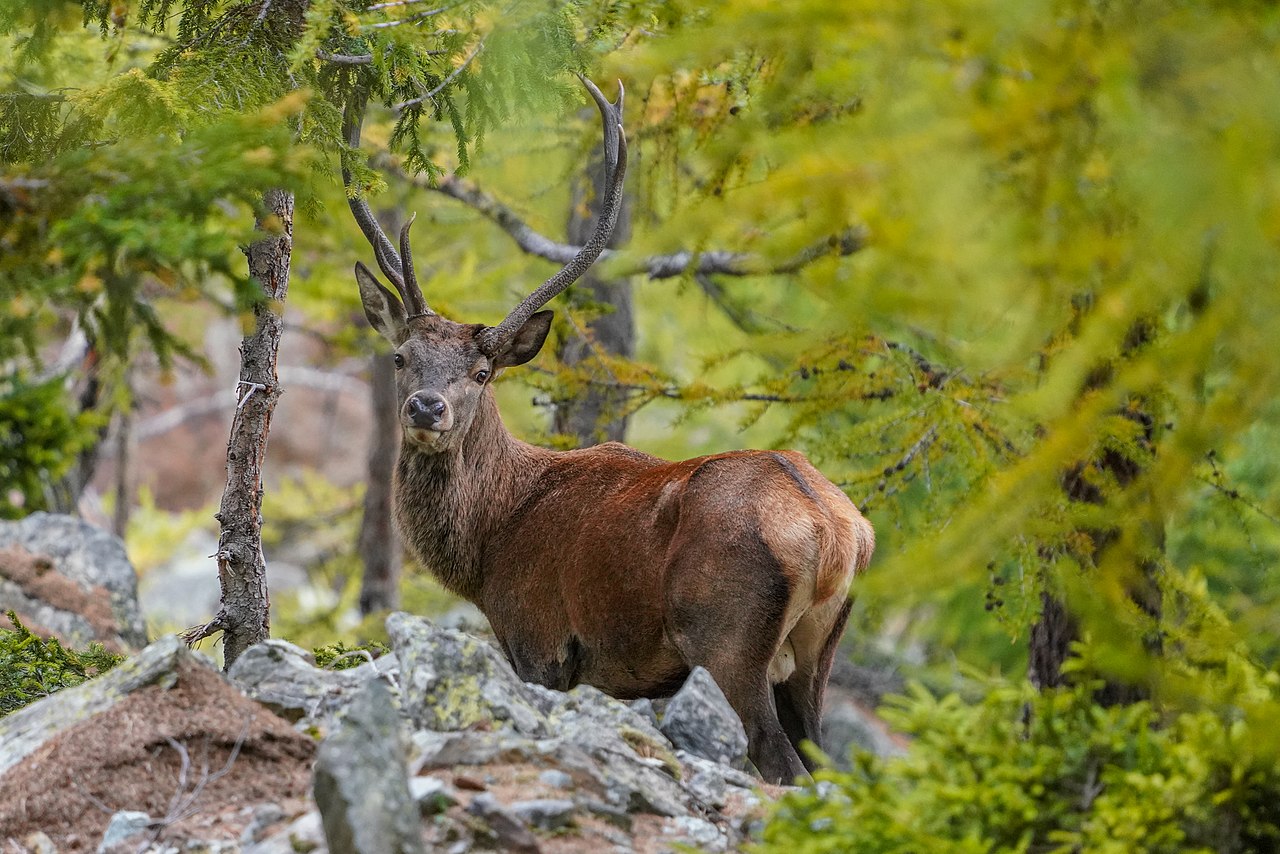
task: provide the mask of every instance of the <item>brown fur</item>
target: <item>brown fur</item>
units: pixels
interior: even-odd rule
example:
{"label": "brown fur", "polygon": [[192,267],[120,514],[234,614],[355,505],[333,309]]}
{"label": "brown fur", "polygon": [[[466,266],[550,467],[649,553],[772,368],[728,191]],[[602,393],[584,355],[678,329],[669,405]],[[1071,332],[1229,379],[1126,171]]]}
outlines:
{"label": "brown fur", "polygon": [[[850,581],[869,561],[875,540],[871,527],[847,498],[797,452],[736,451],[679,462],[661,460],[617,443],[561,453],[520,442],[504,428],[488,381],[493,374],[531,358],[545,340],[549,312],[533,316],[508,349],[490,359],[477,346],[478,326],[457,324],[434,315],[404,321],[366,286],[366,313],[397,348],[400,364],[397,379],[405,437],[395,475],[396,520],[409,549],[448,589],[479,605],[520,677],[561,690],[587,683],[620,698],[668,695],[697,664],[708,667],[749,732],[749,754],[768,781],[789,781],[806,770],[796,750],[802,739],[818,740],[818,718],[834,645],[844,622]],[[427,420],[409,404],[414,397],[439,403],[441,411]]]}

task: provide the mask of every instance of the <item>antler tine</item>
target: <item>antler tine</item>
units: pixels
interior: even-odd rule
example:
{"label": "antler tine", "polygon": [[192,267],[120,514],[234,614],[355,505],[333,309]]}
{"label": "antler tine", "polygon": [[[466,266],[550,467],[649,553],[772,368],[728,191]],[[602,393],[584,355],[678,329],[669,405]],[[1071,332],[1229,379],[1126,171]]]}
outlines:
{"label": "antler tine", "polygon": [[608,187],[603,208],[594,233],[564,268],[547,280],[513,309],[499,325],[482,331],[479,342],[482,351],[491,356],[499,352],[532,315],[553,298],[565,290],[588,270],[607,245],[615,228],[622,205],[627,149],[626,137],[622,126],[623,88],[620,80],[617,101],[611,104],[591,81],[579,75],[601,113],[604,137],[606,176]]}
{"label": "antler tine", "polygon": [[[395,288],[409,314],[420,315],[430,313],[415,280],[411,287],[407,287],[404,273],[405,265],[394,246],[381,227],[365,199],[352,194],[352,178],[350,168],[344,163],[341,171],[348,198],[348,204],[355,220],[373,249],[378,266]],[[347,102],[343,116],[344,139],[352,150],[359,150],[363,117],[363,93],[358,92]],[[407,231],[412,218],[402,231],[402,247],[407,245]],[[408,270],[412,272],[412,262],[410,258]]]}
{"label": "antler tine", "polygon": [[406,302],[406,308],[409,313],[408,319],[433,314],[426,302],[416,278],[412,256],[412,251],[409,238],[409,232],[416,218],[416,212],[411,215],[402,228],[400,234],[400,254],[404,285],[404,291],[411,302]]}

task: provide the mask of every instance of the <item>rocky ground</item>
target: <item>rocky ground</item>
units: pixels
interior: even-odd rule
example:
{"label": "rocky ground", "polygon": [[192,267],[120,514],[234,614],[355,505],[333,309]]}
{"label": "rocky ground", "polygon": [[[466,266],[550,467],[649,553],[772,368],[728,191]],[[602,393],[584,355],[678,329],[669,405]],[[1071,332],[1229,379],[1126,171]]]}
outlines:
{"label": "rocky ground", "polygon": [[704,851],[730,851],[750,835],[774,790],[743,770],[746,738],[713,681],[702,671],[667,706],[660,722],[648,703],[624,704],[585,686],[564,694],[520,682],[497,651],[483,640],[397,613],[388,622],[394,653],[351,670],[321,670],[304,651],[278,640],[254,648],[239,660],[228,678],[172,638],[160,640],[112,672],[0,720],[0,838],[7,851],[405,852],[493,850],[534,852],[667,851],[682,843]]}
{"label": "rocky ground", "polygon": [[[759,829],[769,803],[780,792],[747,771],[743,728],[708,673],[696,669],[682,690],[668,701],[622,703],[584,685],[564,694],[520,681],[478,624],[457,620],[453,629],[405,614],[393,614],[386,624],[393,652],[350,669],[319,669],[305,650],[274,640],[247,651],[226,676],[207,658],[171,637],[158,640],[106,674],[0,719],[0,852],[342,852],[497,851],[550,852],[736,850]],[[118,542],[76,519],[38,514],[20,523],[0,523],[0,611],[15,606],[21,619],[79,646],[96,639],[118,649],[138,649],[143,639],[134,574]],[[836,688],[827,707],[826,732],[832,755],[843,756],[851,739],[880,754],[901,750],[901,741],[865,708],[877,696]]]}

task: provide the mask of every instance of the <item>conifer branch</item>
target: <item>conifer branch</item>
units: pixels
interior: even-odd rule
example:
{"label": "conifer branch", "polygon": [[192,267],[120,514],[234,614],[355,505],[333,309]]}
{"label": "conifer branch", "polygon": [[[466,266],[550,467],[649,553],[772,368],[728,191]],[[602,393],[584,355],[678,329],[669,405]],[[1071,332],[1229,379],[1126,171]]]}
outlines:
{"label": "conifer branch", "polygon": [[[621,259],[615,272],[620,275],[644,274],[653,279],[673,278],[688,273],[699,275],[716,274],[738,276],[793,273],[820,257],[834,251],[844,257],[865,248],[867,233],[864,227],[852,227],[839,234],[819,240],[789,258],[774,261],[754,253],[715,250],[697,252],[688,250],[667,254],[637,257],[606,248],[599,258],[603,262]],[[506,205],[471,184],[452,176],[443,178],[434,184],[424,178],[407,176],[385,156],[379,159],[379,165],[422,188],[442,193],[469,206],[502,228],[524,252],[563,265],[576,255],[580,247],[555,241],[536,231]]]}
{"label": "conifer branch", "polygon": [[[317,58],[331,63],[346,65],[367,65],[373,63],[374,59],[373,54],[352,55],[331,53],[321,50],[317,50]],[[437,56],[449,54],[447,50],[434,49],[417,51],[418,56]]]}
{"label": "conifer branch", "polygon": [[416,106],[427,100],[431,100],[449,86],[472,62],[484,47],[483,39],[465,60],[447,76],[443,79],[439,85],[423,95],[396,105],[392,108],[398,113],[402,112],[406,109]]}
{"label": "conifer branch", "polygon": [[388,2],[377,3],[367,7],[366,11],[376,11],[401,6],[411,5],[423,2],[427,2],[427,0],[391,0]]}
{"label": "conifer branch", "polygon": [[[414,14],[408,17],[387,21],[361,25],[361,29],[383,29],[413,23],[418,23],[428,18],[460,6],[466,0],[458,0],[458,2],[444,5],[437,8]],[[397,5],[407,5],[406,1],[399,3],[392,3],[380,4],[370,8],[371,10],[379,8],[386,8]],[[409,2],[416,2],[419,0],[409,0]]]}
{"label": "conifer branch", "polygon": [[316,54],[321,60],[338,64],[353,65],[357,65],[372,64],[373,58],[372,54],[358,55],[333,54],[319,49]]}

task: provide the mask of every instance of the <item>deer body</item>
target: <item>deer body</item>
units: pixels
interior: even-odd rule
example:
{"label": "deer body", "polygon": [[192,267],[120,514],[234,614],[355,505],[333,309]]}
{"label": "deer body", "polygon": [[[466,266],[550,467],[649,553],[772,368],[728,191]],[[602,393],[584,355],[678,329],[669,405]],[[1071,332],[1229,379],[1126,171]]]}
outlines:
{"label": "deer body", "polygon": [[669,696],[699,664],[708,669],[747,728],[750,757],[767,780],[788,783],[812,765],[797,749],[804,738],[819,744],[822,700],[838,640],[849,612],[851,578],[868,563],[875,543],[872,528],[842,492],[795,452],[736,451],[673,463],[615,443],[562,453],[518,441],[503,426],[489,383],[503,370],[534,358],[549,332],[551,312],[536,310],[580,275],[600,252],[618,213],[626,150],[619,109],[588,84],[605,120],[606,146],[616,157],[607,204],[596,234],[573,262],[531,295],[497,327],[457,323],[430,312],[415,281],[406,224],[398,256],[361,199],[350,202],[384,272],[399,292],[399,301],[360,263],[355,268],[366,316],[394,347],[404,439],[395,477],[396,520],[409,550],[448,588],[479,606],[520,678],[564,691],[583,682],[621,698]]}

